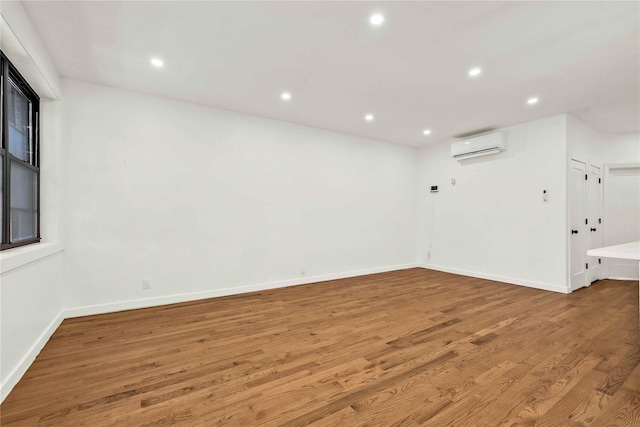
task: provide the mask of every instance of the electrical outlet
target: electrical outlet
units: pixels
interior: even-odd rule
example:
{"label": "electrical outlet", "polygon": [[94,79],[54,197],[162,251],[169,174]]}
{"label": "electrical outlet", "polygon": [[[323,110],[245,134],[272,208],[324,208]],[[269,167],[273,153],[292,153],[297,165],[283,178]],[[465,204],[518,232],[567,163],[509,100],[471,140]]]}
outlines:
{"label": "electrical outlet", "polygon": [[142,282],[142,288],[143,290],[147,290],[151,288],[151,283],[150,279],[143,279]]}
{"label": "electrical outlet", "polygon": [[305,266],[301,266],[300,269],[300,274],[302,275],[306,274],[306,268]]}

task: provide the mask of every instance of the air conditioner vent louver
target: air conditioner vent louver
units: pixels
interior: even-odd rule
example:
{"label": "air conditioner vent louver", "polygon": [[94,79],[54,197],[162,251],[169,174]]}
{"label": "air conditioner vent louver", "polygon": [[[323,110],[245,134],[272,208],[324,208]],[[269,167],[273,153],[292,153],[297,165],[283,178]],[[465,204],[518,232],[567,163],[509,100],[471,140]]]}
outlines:
{"label": "air conditioner vent louver", "polygon": [[463,140],[452,143],[451,148],[451,156],[457,160],[462,160],[497,153],[506,150],[506,140],[503,132],[496,132],[494,133],[486,134],[467,138]]}

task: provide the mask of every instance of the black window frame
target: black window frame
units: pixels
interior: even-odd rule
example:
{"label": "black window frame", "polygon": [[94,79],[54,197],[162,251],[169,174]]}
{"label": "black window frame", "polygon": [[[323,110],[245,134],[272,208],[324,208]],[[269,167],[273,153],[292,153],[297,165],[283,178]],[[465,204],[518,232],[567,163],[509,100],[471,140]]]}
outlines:
{"label": "black window frame", "polygon": [[[40,242],[41,238],[40,221],[41,216],[40,205],[40,149],[39,130],[40,108],[40,98],[27,81],[0,49],[0,111],[1,129],[0,152],[2,160],[2,202],[2,240],[0,246],[0,250],[4,250]],[[34,238],[11,242],[11,166],[13,162],[36,173],[36,232]],[[31,161],[24,161],[9,152],[8,142],[9,115],[5,113],[8,111],[8,97],[7,90],[10,79],[31,102],[32,114],[32,119],[30,131],[33,143]]]}

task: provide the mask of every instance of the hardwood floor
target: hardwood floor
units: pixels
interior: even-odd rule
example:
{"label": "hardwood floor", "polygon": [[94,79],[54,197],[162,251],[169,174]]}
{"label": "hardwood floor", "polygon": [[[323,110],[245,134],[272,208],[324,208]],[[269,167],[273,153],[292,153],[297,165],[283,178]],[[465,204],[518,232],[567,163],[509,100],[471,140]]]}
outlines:
{"label": "hardwood floor", "polygon": [[359,426],[364,425],[405,426],[640,426],[640,344],[638,313],[638,281],[599,281],[588,288],[566,295],[421,269],[414,269],[146,309],[65,320],[20,382],[1,406],[1,426],[55,425],[66,426],[204,426],[221,425],[244,426]]}

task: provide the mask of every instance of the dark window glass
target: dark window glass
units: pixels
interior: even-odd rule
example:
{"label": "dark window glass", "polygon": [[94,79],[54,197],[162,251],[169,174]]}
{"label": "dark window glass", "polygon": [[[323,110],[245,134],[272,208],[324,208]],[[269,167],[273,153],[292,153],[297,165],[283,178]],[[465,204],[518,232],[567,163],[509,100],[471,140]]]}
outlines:
{"label": "dark window glass", "polygon": [[9,78],[7,95],[8,99],[8,107],[7,111],[8,119],[8,144],[10,153],[20,159],[27,162],[31,162],[31,134],[30,130],[32,119],[31,103],[27,97],[23,94],[13,81]]}
{"label": "dark window glass", "polygon": [[33,171],[27,168],[12,162],[11,167],[11,175],[10,179],[11,187],[10,191],[11,195],[11,210],[10,214],[11,236],[11,242],[18,242],[33,239],[37,237],[37,197],[38,191],[37,174]]}
{"label": "dark window glass", "polygon": [[39,113],[39,98],[20,73],[0,50],[1,125],[0,164],[0,216],[3,222],[0,228],[1,246],[2,250],[40,241],[39,218],[40,185],[38,125]]}

